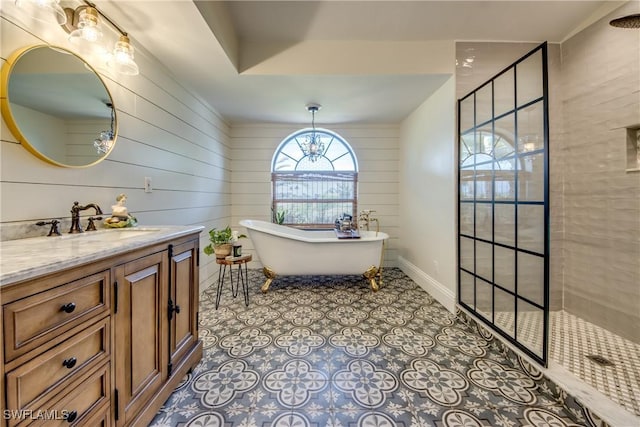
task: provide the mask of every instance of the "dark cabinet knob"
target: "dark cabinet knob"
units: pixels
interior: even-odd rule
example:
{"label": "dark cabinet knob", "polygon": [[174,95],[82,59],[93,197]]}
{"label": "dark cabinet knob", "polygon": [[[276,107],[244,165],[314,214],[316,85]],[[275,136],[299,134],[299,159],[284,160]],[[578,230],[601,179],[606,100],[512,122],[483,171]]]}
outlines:
{"label": "dark cabinet knob", "polygon": [[71,313],[75,310],[76,306],[75,303],[71,302],[66,304],[61,307],[61,311],[63,311],[67,313]]}
{"label": "dark cabinet knob", "polygon": [[69,423],[73,423],[76,419],[78,414],[77,411],[73,410],[75,411],[68,412],[65,419]]}
{"label": "dark cabinet knob", "polygon": [[174,310],[176,313],[180,313],[180,306],[176,305],[174,308]]}
{"label": "dark cabinet knob", "polygon": [[62,365],[69,369],[73,368],[76,364],[77,363],[77,359],[74,357],[70,357],[72,358],[66,359],[62,362]]}

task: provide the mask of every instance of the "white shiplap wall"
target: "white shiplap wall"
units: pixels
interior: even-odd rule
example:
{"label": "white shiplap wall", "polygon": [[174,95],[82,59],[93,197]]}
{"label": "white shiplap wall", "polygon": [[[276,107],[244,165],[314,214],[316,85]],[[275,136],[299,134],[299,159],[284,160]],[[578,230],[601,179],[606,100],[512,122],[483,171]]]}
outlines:
{"label": "white shiplap wall", "polygon": [[[150,55],[138,48],[136,58],[142,74],[132,77],[111,75],[106,69],[100,72],[112,96],[117,113],[119,133],[115,148],[106,160],[90,168],[74,169],[55,167],[35,158],[20,145],[2,121],[0,140],[0,221],[3,227],[25,221],[32,222],[48,218],[67,218],[73,201],[78,200],[82,204],[97,202],[108,214],[117,194],[124,192],[128,195],[127,208],[138,218],[140,225],[203,225],[206,231],[201,234],[201,247],[207,244],[207,229],[228,225],[231,213],[230,127],[216,112],[183,87],[170,73]],[[3,65],[14,50],[33,44],[51,44],[71,49],[64,32],[57,26],[27,21],[7,3],[3,3],[0,19],[1,35],[0,55]],[[201,256],[200,289],[211,284],[218,267],[211,257]],[[143,191],[144,177],[152,177],[153,193]]]}
{"label": "white shiplap wall", "polygon": [[[369,209],[375,210],[383,231],[390,235],[385,256],[385,266],[396,266],[399,228],[398,196],[399,190],[399,126],[394,124],[343,124],[321,126],[339,134],[350,144],[358,160],[359,172],[358,195],[358,210]],[[271,176],[270,171],[273,154],[280,143],[290,134],[307,126],[294,124],[234,124],[231,131],[231,153],[232,227],[243,231],[237,223],[243,219],[271,220]],[[255,254],[250,240],[242,240],[243,252]],[[259,262],[254,262],[250,266],[254,268],[259,267]]]}

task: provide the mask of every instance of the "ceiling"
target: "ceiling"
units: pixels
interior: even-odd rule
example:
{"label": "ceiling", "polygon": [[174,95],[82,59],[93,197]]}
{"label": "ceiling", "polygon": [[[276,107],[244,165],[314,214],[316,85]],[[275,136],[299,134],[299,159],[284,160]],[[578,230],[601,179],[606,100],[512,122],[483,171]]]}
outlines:
{"label": "ceiling", "polygon": [[[324,107],[315,117],[318,125],[352,122],[371,123],[397,123],[404,119],[456,70],[455,41],[560,42],[577,29],[623,3],[607,1],[398,1],[188,1],[103,0],[97,2],[99,8],[129,32],[141,55],[154,55],[185,88],[213,107],[229,122],[258,122],[309,123],[310,117],[304,106],[315,101]],[[470,54],[467,48],[459,51],[459,63]],[[481,60],[482,49],[472,53]]]}

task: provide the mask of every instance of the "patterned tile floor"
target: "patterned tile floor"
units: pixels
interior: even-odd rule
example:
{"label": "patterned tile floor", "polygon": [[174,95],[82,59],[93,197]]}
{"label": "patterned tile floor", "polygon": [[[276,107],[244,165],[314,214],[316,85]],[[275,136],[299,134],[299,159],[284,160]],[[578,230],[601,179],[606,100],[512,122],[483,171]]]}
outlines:
{"label": "patterned tile floor", "polygon": [[233,299],[228,288],[224,290],[220,308],[215,310],[215,288],[209,288],[201,297],[200,332],[204,346],[203,360],[181,383],[153,420],[151,426],[224,426],[228,427],[273,426],[340,426],[344,427],[425,426],[473,427],[550,426],[557,427],[587,425],[582,411],[562,405],[563,401],[505,355],[496,342],[458,320],[398,269],[386,269],[384,285],[374,294],[361,277],[294,277],[276,279],[266,295],[258,291],[263,279],[260,271],[249,271],[251,305],[246,307],[241,295]]}

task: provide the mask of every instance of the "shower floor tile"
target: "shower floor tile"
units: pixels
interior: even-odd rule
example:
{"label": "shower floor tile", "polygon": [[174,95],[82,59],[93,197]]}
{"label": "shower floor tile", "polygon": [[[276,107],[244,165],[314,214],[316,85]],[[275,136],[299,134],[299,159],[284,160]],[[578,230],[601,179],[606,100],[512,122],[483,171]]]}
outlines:
{"label": "shower floor tile", "polygon": [[[550,350],[550,359],[564,367],[572,373],[635,415],[640,417],[640,345],[634,343],[564,311],[550,312],[550,327],[551,331]],[[613,366],[603,366],[588,358],[589,354],[603,357],[612,362]]]}
{"label": "shower floor tile", "polygon": [[[640,417],[640,345],[632,342],[564,311],[549,312],[550,335],[549,360],[557,363],[581,380],[593,387],[632,414]],[[543,324],[542,312],[521,312],[519,316],[518,336],[529,348],[542,349]],[[514,331],[515,317],[514,312],[496,312],[495,316],[496,322],[508,331]],[[587,357],[592,355],[602,357],[613,363],[612,365],[604,366]]]}
{"label": "shower floor tile", "polygon": [[228,288],[223,291],[220,308],[215,310],[215,288],[209,288],[201,295],[200,332],[204,347],[203,358],[191,374],[186,376],[152,421],[151,426],[315,426],[319,427],[394,426],[574,426],[589,425],[581,411],[560,405],[559,400],[504,354],[500,347],[451,314],[398,269],[386,269],[384,282],[379,292],[373,294],[364,278],[351,276],[321,277],[287,277],[275,280],[267,294],[259,293],[263,279],[260,270],[249,270],[250,304],[248,308],[241,297],[233,298]]}

